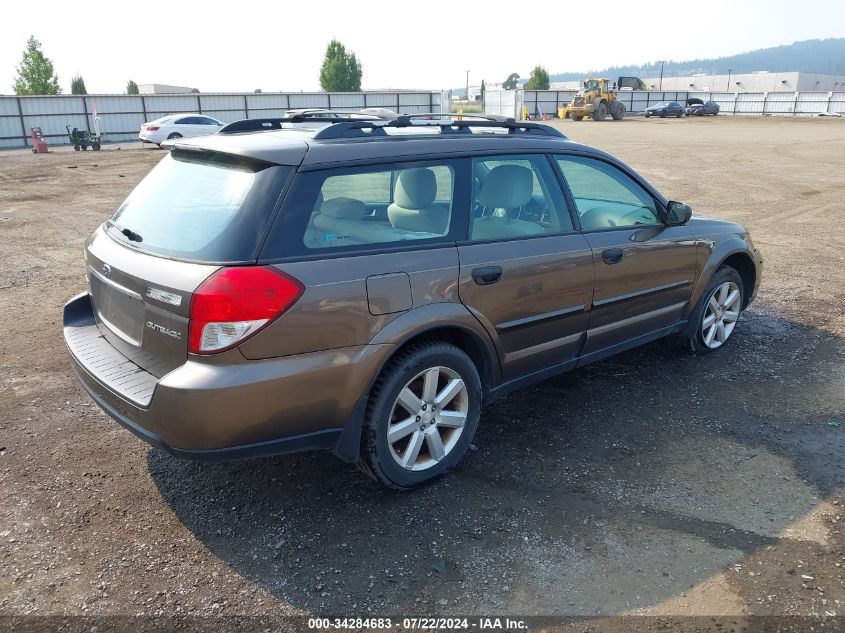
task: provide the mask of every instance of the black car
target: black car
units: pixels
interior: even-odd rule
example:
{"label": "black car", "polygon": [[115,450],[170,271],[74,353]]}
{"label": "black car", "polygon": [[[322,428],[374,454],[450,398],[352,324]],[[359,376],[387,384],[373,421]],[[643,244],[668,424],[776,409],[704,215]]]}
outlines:
{"label": "black car", "polygon": [[709,101],[705,102],[701,99],[697,98],[690,98],[686,100],[686,114],[689,116],[694,116],[717,115],[720,109],[718,104],[713,101]]}
{"label": "black car", "polygon": [[664,117],[668,116],[683,117],[685,113],[684,108],[680,103],[672,101],[674,102],[661,102],[651,106],[645,110],[645,117],[656,116]]}

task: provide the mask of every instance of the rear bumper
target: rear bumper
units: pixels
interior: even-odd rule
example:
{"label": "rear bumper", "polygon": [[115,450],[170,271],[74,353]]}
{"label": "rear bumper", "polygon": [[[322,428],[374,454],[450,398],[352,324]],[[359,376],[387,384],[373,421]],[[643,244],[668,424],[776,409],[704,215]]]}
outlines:
{"label": "rear bumper", "polygon": [[[209,461],[287,453],[316,449],[331,449],[336,445],[379,364],[387,346],[369,345],[259,361],[246,361],[237,350],[227,359],[236,361],[217,364],[202,362],[191,360],[159,379],[134,365],[133,379],[120,383],[112,379],[117,359],[103,359],[103,354],[87,355],[86,351],[107,341],[89,329],[95,322],[89,294],[83,293],[69,301],[64,310],[64,337],[73,368],[80,382],[98,405],[117,422],[148,443],[179,457]],[[144,401],[132,393],[133,385],[152,379],[150,396]],[[127,359],[122,357],[123,374],[132,370]]]}

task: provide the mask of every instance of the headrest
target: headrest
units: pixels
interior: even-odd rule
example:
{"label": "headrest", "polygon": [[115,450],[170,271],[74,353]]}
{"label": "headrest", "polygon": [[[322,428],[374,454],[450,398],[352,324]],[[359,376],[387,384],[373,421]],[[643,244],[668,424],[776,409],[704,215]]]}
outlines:
{"label": "headrest", "polygon": [[341,219],[360,219],[367,215],[368,211],[364,203],[359,200],[346,197],[336,197],[324,201],[321,206],[320,213],[329,217]]}
{"label": "headrest", "polygon": [[531,170],[525,167],[517,165],[499,165],[490,171],[483,183],[478,196],[478,203],[485,208],[493,208],[516,209],[526,204],[531,200],[533,189],[533,175]]}
{"label": "headrest", "polygon": [[404,208],[418,210],[429,206],[434,202],[437,192],[437,184],[434,172],[426,168],[412,168],[399,172],[394,192],[394,200],[396,205]]}

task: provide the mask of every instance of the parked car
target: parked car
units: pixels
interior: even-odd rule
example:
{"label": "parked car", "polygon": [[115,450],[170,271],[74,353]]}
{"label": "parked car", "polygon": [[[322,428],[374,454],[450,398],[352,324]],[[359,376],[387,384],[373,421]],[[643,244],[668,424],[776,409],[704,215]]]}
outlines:
{"label": "parked car", "polygon": [[195,113],[191,114],[168,115],[141,125],[139,136],[139,140],[146,143],[152,143],[160,146],[165,140],[211,135],[216,133],[225,125],[221,121],[205,115]]}
{"label": "parked car", "polygon": [[87,242],[84,253],[88,290],[72,298],[64,307],[64,339],[78,379],[100,407],[143,440],[178,457],[210,461],[327,448],[388,486],[402,489],[421,485],[456,465],[472,442],[483,406],[507,392],[665,336],[674,335],[693,353],[713,352],[727,344],[760,285],[762,258],[744,227],[728,221],[693,216],[689,205],[668,200],[631,168],[605,152],[571,142],[554,128],[527,122],[477,120],[390,121],[342,120],[316,130],[281,129],[279,119],[239,121],[208,137],[167,142],[170,151]]}
{"label": "parked car", "polygon": [[686,112],[687,116],[694,116],[717,115],[720,109],[718,103],[711,101],[704,102],[702,99],[696,98],[690,98],[686,100]]}
{"label": "parked car", "polygon": [[645,117],[657,116],[661,117],[674,116],[679,118],[684,116],[684,107],[678,102],[673,101],[671,102],[660,102],[645,109]]}

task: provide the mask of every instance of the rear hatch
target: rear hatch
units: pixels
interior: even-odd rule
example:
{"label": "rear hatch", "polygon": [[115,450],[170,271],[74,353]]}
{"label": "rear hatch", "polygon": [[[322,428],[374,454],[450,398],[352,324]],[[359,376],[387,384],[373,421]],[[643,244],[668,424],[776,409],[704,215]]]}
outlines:
{"label": "rear hatch", "polygon": [[85,248],[86,272],[98,327],[105,338],[128,358],[151,374],[160,377],[185,362],[188,355],[188,323],[193,293],[201,283],[222,266],[253,263],[291,168],[214,152],[174,150],[160,162],[129,196],[110,220],[97,230]]}

